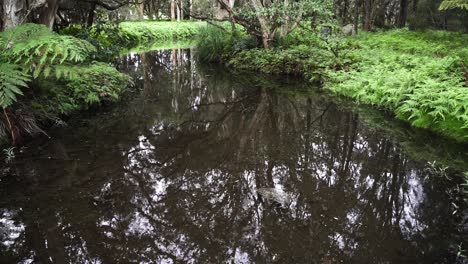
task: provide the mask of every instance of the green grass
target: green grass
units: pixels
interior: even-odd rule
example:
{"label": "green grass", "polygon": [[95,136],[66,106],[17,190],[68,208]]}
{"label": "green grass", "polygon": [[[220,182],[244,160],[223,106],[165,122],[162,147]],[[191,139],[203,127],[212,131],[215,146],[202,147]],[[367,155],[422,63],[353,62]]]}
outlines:
{"label": "green grass", "polygon": [[122,22],[120,25],[121,30],[132,37],[137,39],[139,45],[158,42],[180,40],[185,40],[194,39],[198,33],[201,27],[205,25],[203,22],[189,21],[172,22],[168,21],[138,21],[134,22]]}
{"label": "green grass", "polygon": [[328,71],[325,87],[336,94],[349,97],[360,103],[369,104],[395,113],[396,117],[407,122],[416,127],[425,128],[456,139],[460,141],[468,141],[468,92],[462,66],[462,61],[468,62],[468,35],[454,33],[434,31],[423,32],[412,32],[405,30],[395,30],[386,32],[364,33],[352,40],[352,46],[356,47],[349,55],[354,61],[350,66],[340,71]]}

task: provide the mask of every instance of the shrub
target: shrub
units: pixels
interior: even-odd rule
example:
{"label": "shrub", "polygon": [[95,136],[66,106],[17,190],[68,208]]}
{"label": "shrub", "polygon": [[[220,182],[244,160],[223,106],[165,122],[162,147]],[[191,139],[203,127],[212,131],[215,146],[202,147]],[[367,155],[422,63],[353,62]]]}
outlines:
{"label": "shrub", "polygon": [[200,29],[197,39],[197,49],[196,51],[197,57],[200,61],[209,62],[222,62],[227,60],[237,53],[245,49],[256,47],[256,41],[239,31],[233,32],[227,28],[224,30],[218,27],[212,25],[208,25]]}
{"label": "shrub", "polygon": [[[35,117],[51,118],[59,114],[66,114],[79,109],[85,109],[92,105],[107,99],[115,100],[129,82],[129,78],[108,65],[103,63],[90,62],[90,58],[96,50],[89,42],[70,36],[63,36],[53,32],[44,26],[33,24],[26,24],[0,33],[0,105],[3,109],[3,114],[0,118],[0,136],[10,134],[13,144],[18,143],[19,139],[41,131],[36,124]],[[29,88],[22,98],[17,98],[17,95],[23,95],[23,89],[29,86]]]}
{"label": "shrub", "polygon": [[35,98],[32,103],[34,109],[44,114],[53,115],[68,114],[77,110],[86,109],[103,101],[113,101],[117,100],[130,81],[130,77],[119,72],[114,68],[104,63],[95,62],[78,66],[64,65],[57,68],[57,74],[58,82],[50,83],[50,79],[43,79],[39,80],[41,95]]}

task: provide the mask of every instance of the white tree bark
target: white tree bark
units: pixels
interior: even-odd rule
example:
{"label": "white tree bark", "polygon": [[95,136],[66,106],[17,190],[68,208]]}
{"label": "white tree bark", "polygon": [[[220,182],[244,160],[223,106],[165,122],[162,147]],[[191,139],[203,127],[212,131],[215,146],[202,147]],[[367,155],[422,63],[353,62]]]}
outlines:
{"label": "white tree bark", "polygon": [[3,12],[4,28],[6,29],[10,28],[15,27],[22,23],[26,14],[26,3],[22,0],[4,0],[3,3]]}

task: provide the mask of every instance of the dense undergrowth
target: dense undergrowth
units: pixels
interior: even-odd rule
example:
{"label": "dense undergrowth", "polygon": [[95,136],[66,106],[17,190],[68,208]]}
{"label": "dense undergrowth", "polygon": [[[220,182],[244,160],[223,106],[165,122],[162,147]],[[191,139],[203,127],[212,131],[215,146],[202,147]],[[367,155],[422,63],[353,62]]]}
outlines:
{"label": "dense undergrowth", "polygon": [[[122,22],[120,25],[121,31],[137,41],[137,44],[142,45],[151,44],[157,42],[177,40],[185,40],[195,38],[201,26],[205,24],[200,22],[186,21],[173,22],[169,21],[142,21],[138,22]],[[131,43],[133,47],[135,43]]]}
{"label": "dense undergrowth", "polygon": [[344,44],[335,36],[328,36],[320,34],[320,29],[311,30],[303,28],[299,28],[285,38],[276,40],[276,46],[271,49],[258,48],[259,42],[255,39],[246,35],[240,30],[233,35],[229,30],[224,31],[212,26],[203,29],[199,35],[197,46],[197,52],[198,56],[201,60],[214,62],[223,62],[235,69],[243,71],[256,72],[267,74],[278,74],[303,76],[309,80],[319,81],[323,77],[326,70],[330,68],[334,69],[339,66],[347,63],[348,58],[343,56],[339,56],[340,50]]}
{"label": "dense undergrowth", "polygon": [[353,58],[353,64],[340,71],[328,71],[325,87],[337,94],[350,97],[361,103],[371,104],[394,112],[397,118],[409,122],[416,127],[427,128],[462,141],[468,141],[468,87],[464,65],[468,60],[468,35],[440,31],[412,32],[405,30],[395,30],[387,32],[365,33],[352,40],[355,47],[351,52],[349,56]]}
{"label": "dense undergrowth", "polygon": [[413,32],[404,29],[383,32],[363,33],[356,37],[345,38],[339,35],[322,35],[320,30],[310,30],[306,28],[300,28],[284,39],[278,39],[274,48],[268,50],[255,48],[255,44],[244,35],[227,32],[212,27],[202,32],[198,45],[199,56],[211,61],[221,61],[238,70],[251,71],[270,74],[287,74],[299,75],[310,81],[321,81],[324,87],[336,94],[349,97],[360,103],[369,104],[393,112],[397,118],[408,122],[415,127],[425,128],[462,141],[468,142],[468,85],[466,64],[468,60],[468,36],[463,34],[439,31]]}
{"label": "dense undergrowth", "polygon": [[0,139],[4,141],[8,137],[14,145],[20,142],[22,138],[42,132],[40,124],[49,122],[53,120],[59,120],[61,116],[69,114],[74,111],[85,109],[106,100],[116,100],[120,94],[130,81],[129,77],[120,73],[113,67],[107,64],[94,61],[93,55],[96,51],[95,47],[87,41],[70,36],[60,35],[51,31],[44,26],[35,24],[26,24],[0,33],[0,66],[1,70],[0,79],[0,105],[3,110],[0,122]]}

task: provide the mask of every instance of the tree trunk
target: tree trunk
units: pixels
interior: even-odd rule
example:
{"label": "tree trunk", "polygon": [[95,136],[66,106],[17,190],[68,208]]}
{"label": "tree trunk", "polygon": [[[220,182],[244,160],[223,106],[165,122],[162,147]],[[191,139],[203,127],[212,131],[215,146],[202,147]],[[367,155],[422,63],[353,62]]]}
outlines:
{"label": "tree trunk", "polygon": [[96,4],[92,4],[91,8],[88,14],[87,25],[89,27],[91,27],[93,25],[94,21],[95,14]]}
{"label": "tree trunk", "polygon": [[171,0],[171,4],[170,8],[171,10],[170,9],[171,13],[171,20],[174,21],[176,20],[176,7],[175,0]]}
{"label": "tree trunk", "polygon": [[349,4],[348,0],[344,0],[343,7],[341,10],[340,15],[341,20],[342,18],[342,24],[344,25],[348,24],[348,12]]}
{"label": "tree trunk", "polygon": [[192,16],[191,16],[193,13],[193,0],[189,0],[189,6],[190,4],[189,9],[190,14],[189,15],[189,19],[192,20]]}
{"label": "tree trunk", "polygon": [[377,17],[375,21],[375,25],[378,27],[384,27],[385,25],[386,12],[387,4],[386,0],[381,0],[379,4],[379,5],[377,13]]}
{"label": "tree trunk", "polygon": [[38,9],[38,22],[45,25],[51,29],[52,29],[55,22],[56,15],[58,10],[58,0],[47,0],[45,5]]}
{"label": "tree trunk", "polygon": [[138,14],[139,20],[143,20],[144,18],[144,17],[145,2],[147,1],[143,0],[142,0],[142,2],[138,4]]}
{"label": "tree trunk", "polygon": [[176,4],[176,9],[177,21],[180,21],[181,19],[181,11],[180,6],[180,2],[179,0]]}
{"label": "tree trunk", "polygon": [[25,19],[26,14],[27,16],[27,8],[26,4],[24,0],[3,0],[3,15],[2,13],[3,21],[3,25],[4,29],[15,27],[21,24]]}
{"label": "tree trunk", "polygon": [[408,7],[408,0],[400,0],[400,7],[398,17],[397,26],[401,28],[405,27],[406,23]]}
{"label": "tree trunk", "polygon": [[355,0],[355,4],[354,17],[354,30],[355,34],[358,34],[359,15],[359,6],[360,2],[359,0]]}
{"label": "tree trunk", "polygon": [[368,31],[372,30],[371,29],[371,20],[372,14],[371,16],[372,8],[371,0],[364,0],[363,9],[363,30]]}
{"label": "tree trunk", "polygon": [[261,27],[262,37],[262,43],[264,48],[267,49],[271,48],[271,42],[272,42],[275,30],[272,27],[267,18],[263,13],[263,6],[260,0],[251,0],[250,2],[254,9],[256,14],[257,19],[259,22]]}
{"label": "tree trunk", "polygon": [[182,21],[184,18],[184,9],[183,0],[180,0],[180,17]]}

